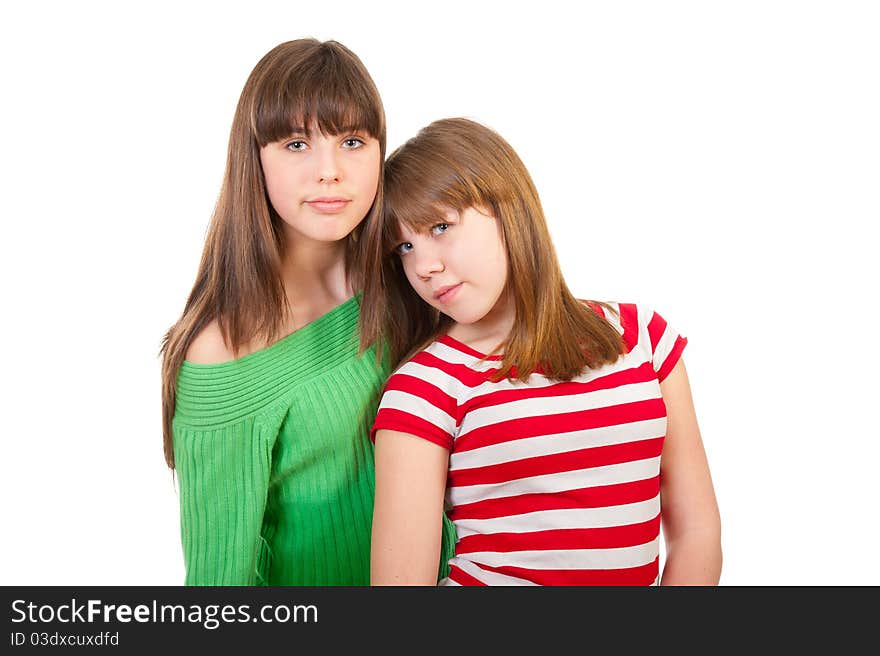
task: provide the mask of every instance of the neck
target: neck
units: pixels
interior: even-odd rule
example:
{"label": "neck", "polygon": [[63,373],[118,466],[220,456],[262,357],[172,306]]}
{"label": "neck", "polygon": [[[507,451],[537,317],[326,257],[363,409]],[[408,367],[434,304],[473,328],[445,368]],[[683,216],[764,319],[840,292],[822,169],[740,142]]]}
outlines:
{"label": "neck", "polygon": [[447,332],[450,336],[478,351],[490,355],[501,353],[504,341],[508,338],[513,327],[515,318],[515,306],[509,291],[497,302],[490,312],[477,322],[473,324],[463,324],[457,323]]}
{"label": "neck", "polygon": [[331,304],[336,305],[351,297],[352,293],[345,271],[345,241],[327,243],[310,241],[308,242],[287,238],[281,269],[282,280],[290,306],[295,310],[300,307]]}

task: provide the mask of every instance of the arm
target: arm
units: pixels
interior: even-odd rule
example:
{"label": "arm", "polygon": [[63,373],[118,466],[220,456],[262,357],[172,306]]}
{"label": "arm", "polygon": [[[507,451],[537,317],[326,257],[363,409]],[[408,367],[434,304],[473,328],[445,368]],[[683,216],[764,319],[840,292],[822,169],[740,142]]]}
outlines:
{"label": "arm", "polygon": [[449,452],[437,444],[406,433],[380,429],[376,434],[375,456],[376,488],[372,530],[371,567],[371,585],[435,585],[437,580],[437,565],[440,553],[442,518]]}
{"label": "arm", "polygon": [[668,423],[661,459],[661,502],[666,551],[666,561],[662,575],[661,585],[718,585],[722,563],[720,517],[707,460],[697,422],[684,361],[680,359],[660,385],[663,398],[667,407]]}
{"label": "arm", "polygon": [[197,430],[187,427],[176,427],[174,433],[176,467],[179,485],[181,535],[186,573],[185,585],[256,585],[261,583],[260,560],[266,555],[260,533],[266,504],[271,458],[271,443],[261,438],[251,419],[223,429]]}
{"label": "arm", "polygon": [[[182,367],[179,373],[173,436],[175,461],[179,492],[181,537],[186,574],[185,585],[253,585],[261,583],[261,559],[268,555],[261,534],[271,467],[271,452],[277,433],[253,416],[229,418],[229,405],[239,403],[239,394],[229,392],[229,384],[242,385],[220,369],[202,368],[195,371]],[[217,365],[235,359],[236,354],[226,345],[216,320],[200,331],[186,352],[186,364]]]}

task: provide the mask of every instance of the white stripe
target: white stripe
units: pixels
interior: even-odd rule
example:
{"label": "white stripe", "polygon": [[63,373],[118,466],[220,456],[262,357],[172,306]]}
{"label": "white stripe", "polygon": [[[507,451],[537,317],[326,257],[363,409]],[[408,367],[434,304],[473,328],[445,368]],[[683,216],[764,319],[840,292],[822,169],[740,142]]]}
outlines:
{"label": "white stripe", "polygon": [[533,582],[495,572],[484,570],[467,558],[463,557],[456,557],[449,560],[450,565],[455,565],[463,571],[486,584],[492,586],[528,585],[533,586],[538,585]]}
{"label": "white stripe", "polygon": [[[396,374],[405,374],[430,384],[454,398],[460,406],[473,398],[499,391],[518,389],[524,389],[526,385],[517,381],[505,379],[496,383],[489,381],[482,383],[476,387],[470,388],[453,376],[438,367],[425,365],[410,361],[397,370]],[[535,389],[555,385],[558,381],[548,379],[545,377],[534,374],[529,379],[528,388]]]}
{"label": "white stripe", "polygon": [[455,432],[455,419],[447,413],[421,397],[399,390],[389,390],[383,396],[380,409],[391,408],[404,411],[429,422],[451,435]]}
{"label": "white stripe", "polygon": [[[539,374],[532,374],[526,383],[506,378],[495,383],[488,381],[472,388],[465,387],[461,390],[458,400],[459,405],[464,405],[479,397],[500,392],[541,389],[561,384],[559,381]],[[572,382],[581,383],[588,383],[599,378],[630,369],[636,369],[646,362],[650,354],[646,354],[639,351],[633,351],[622,356],[615,362],[603,365],[597,369],[585,369],[581,375],[574,378]]]}
{"label": "white stripe", "polygon": [[461,425],[459,438],[474,430],[505,421],[613,407],[620,404],[660,398],[661,394],[657,379],[649,381],[618,386],[614,388],[589,391],[577,394],[569,394],[561,396],[545,396],[522,399],[475,409],[469,411]]}
{"label": "white stripe", "polygon": [[519,551],[513,552],[477,552],[466,554],[467,558],[475,563],[493,567],[516,567],[534,570],[590,570],[634,568],[652,563],[659,555],[659,537],[649,542],[639,546],[604,549],[554,550]]}
{"label": "white stripe", "polygon": [[445,392],[454,398],[458,398],[461,394],[460,388],[464,385],[457,379],[438,368],[427,366],[413,362],[409,362],[398,370],[397,374],[405,374],[430,384]]}
{"label": "white stripe", "polygon": [[[557,380],[551,379],[539,374],[531,374],[527,384],[516,380],[504,379],[498,382],[487,381],[473,388],[468,387],[454,377],[435,366],[429,366],[409,361],[397,369],[395,373],[407,374],[430,383],[457,399],[460,406],[473,398],[499,391],[530,389],[537,389],[558,384]],[[477,372],[484,372],[499,367],[500,361],[480,363],[478,359],[436,341],[425,350],[447,363],[464,365]],[[647,360],[643,353],[632,352],[611,363],[594,370],[587,370],[573,380],[580,382],[588,382],[596,378],[639,366]]]}
{"label": "white stripe", "polygon": [[448,491],[449,500],[454,507],[472,502],[530,493],[549,493],[605,485],[618,484],[647,479],[659,475],[660,456],[636,461],[524,478],[506,482],[490,484],[451,487]]}
{"label": "white stripe", "polygon": [[479,358],[465,353],[438,341],[435,341],[423,351],[433,355],[449,363],[465,365],[472,370],[483,372],[498,368],[501,362],[489,360],[481,362]]}
{"label": "white stripe", "polygon": [[[486,382],[470,390],[454,377],[437,368],[410,362],[405,365],[399,371],[428,383],[457,399],[460,405],[473,397],[504,390],[521,389],[525,386],[517,381],[504,380],[497,383]],[[397,390],[389,390],[382,397],[379,409],[392,408],[406,411],[419,416],[424,416],[427,408],[429,416],[423,417],[451,435],[456,435],[455,418],[415,395]],[[576,379],[581,380],[636,366],[630,353],[626,358]],[[475,417],[480,420],[481,413],[484,421],[493,413],[497,415],[500,408],[508,408],[509,403],[469,412],[466,419],[469,427],[471,418]],[[607,398],[614,394],[614,390],[599,390],[581,395],[576,395],[576,399],[591,398],[590,403],[584,403],[583,408],[598,406],[601,399],[588,395],[597,395]],[[529,388],[538,388],[554,385],[558,382],[542,376],[532,375],[529,382]],[[514,408],[523,403],[539,406],[545,403],[545,399],[527,399],[519,402],[513,402]],[[630,390],[636,387],[637,393],[643,393],[645,388],[639,387],[657,383],[651,382],[615,388]],[[563,399],[572,397],[553,397],[562,401],[555,405],[564,407],[566,403]]]}
{"label": "white stripe", "polygon": [[[461,390],[462,394],[458,399],[460,406],[465,404],[476,398],[498,392],[529,389],[529,390],[540,389],[560,384],[558,380],[548,378],[540,374],[531,374],[526,383],[516,380],[506,379],[496,382],[488,381],[472,388],[465,388]],[[584,383],[629,369],[637,368],[649,359],[642,352],[632,352],[624,355],[613,363],[608,363],[597,369],[586,369],[578,376],[573,379],[574,382]]]}
{"label": "white stripe", "polygon": [[598,447],[620,444],[665,436],[668,418],[662,417],[623,424],[561,433],[543,435],[500,443],[452,454],[450,460],[450,471],[499,464],[523,459]]}
{"label": "white stripe", "polygon": [[663,334],[654,351],[653,362],[654,370],[659,371],[663,365],[666,359],[673,349],[678,335],[667,325],[667,327]]}
{"label": "white stripe", "polygon": [[616,302],[607,303],[616,310],[616,313],[609,312],[606,308],[602,308],[606,320],[622,335],[624,331],[619,318],[620,310],[620,304]]}
{"label": "white stripe", "polygon": [[546,378],[545,376],[538,374],[531,374],[527,383],[523,383],[517,380],[513,380],[506,378],[497,382],[487,381],[479,385],[472,388],[464,388],[459,399],[459,404],[464,405],[473,399],[498,392],[503,392],[513,390],[521,390],[527,388],[531,390],[549,387],[558,384],[558,381]]}
{"label": "white stripe", "polygon": [[655,519],[660,512],[660,498],[658,494],[655,498],[635,503],[604,507],[571,509],[547,510],[489,519],[463,519],[455,521],[457,535],[459,539],[475,534],[489,535],[496,533],[522,533],[549,530],[602,528],[626,526],[645,522]]}

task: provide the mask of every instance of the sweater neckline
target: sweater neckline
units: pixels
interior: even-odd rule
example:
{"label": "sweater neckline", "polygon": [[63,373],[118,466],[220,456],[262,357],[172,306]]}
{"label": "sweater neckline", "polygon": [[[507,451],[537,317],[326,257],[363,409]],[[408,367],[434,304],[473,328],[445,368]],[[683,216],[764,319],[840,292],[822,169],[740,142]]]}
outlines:
{"label": "sweater neckline", "polygon": [[184,360],[182,365],[195,371],[202,371],[217,370],[226,366],[235,367],[261,360],[287,348],[294,342],[306,337],[310,334],[336,319],[348,317],[352,310],[356,311],[360,293],[356,294],[315,319],[269,345],[261,349],[235,359],[217,363],[201,364]]}
{"label": "sweater neckline", "polygon": [[356,295],[315,320],[269,346],[234,360],[213,364],[196,364],[184,360],[178,372],[176,394],[175,421],[199,426],[216,425],[237,419],[283,401],[296,391],[342,366],[359,359],[358,321],[360,296]]}

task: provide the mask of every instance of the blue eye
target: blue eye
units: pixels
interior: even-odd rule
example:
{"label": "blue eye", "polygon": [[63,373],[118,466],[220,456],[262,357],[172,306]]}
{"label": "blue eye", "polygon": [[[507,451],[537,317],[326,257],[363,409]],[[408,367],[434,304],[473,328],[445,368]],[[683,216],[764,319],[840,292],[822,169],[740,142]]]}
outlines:
{"label": "blue eye", "polygon": [[444,233],[450,226],[446,223],[439,223],[432,227],[431,230],[433,234],[438,235]]}
{"label": "blue eye", "polygon": [[295,140],[288,143],[285,147],[289,150],[294,152],[298,152],[306,149],[307,145],[304,141],[300,140]]}
{"label": "blue eye", "polygon": [[395,248],[395,252],[400,256],[405,255],[413,249],[413,245],[409,242],[403,242]]}
{"label": "blue eye", "polygon": [[365,145],[365,143],[362,139],[354,137],[345,139],[343,143],[347,149],[354,149],[359,148]]}

